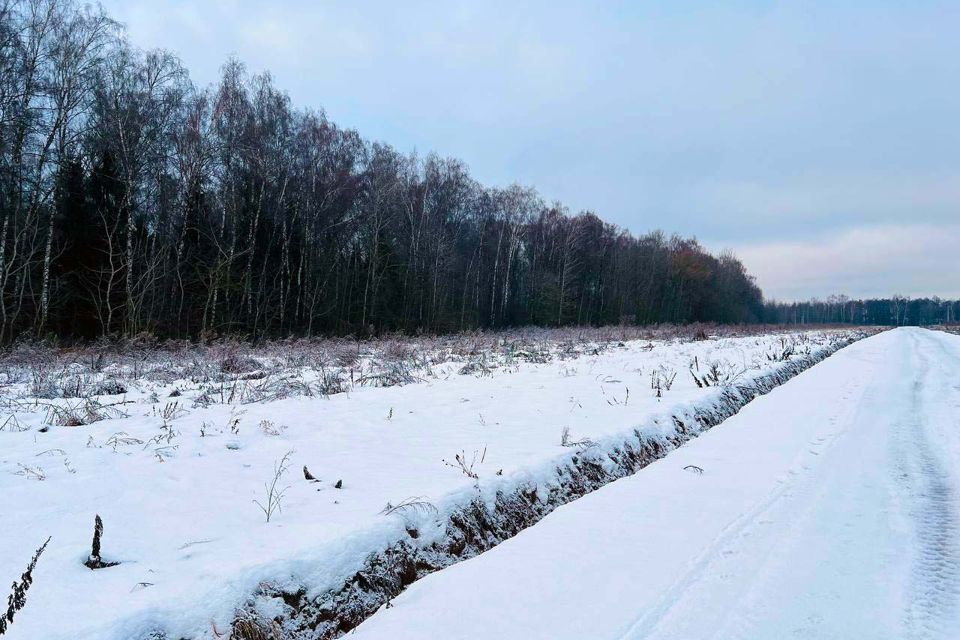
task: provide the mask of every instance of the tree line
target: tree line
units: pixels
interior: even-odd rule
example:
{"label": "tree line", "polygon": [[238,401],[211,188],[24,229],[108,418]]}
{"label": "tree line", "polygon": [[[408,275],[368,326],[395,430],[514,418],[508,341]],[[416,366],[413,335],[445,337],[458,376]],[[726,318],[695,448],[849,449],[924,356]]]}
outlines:
{"label": "tree line", "polygon": [[924,297],[912,299],[904,296],[878,299],[851,299],[846,296],[829,296],[826,300],[815,299],[804,302],[780,303],[773,301],[767,302],[764,307],[763,318],[765,322],[776,324],[844,324],[892,326],[917,325],[951,325],[960,324],[960,300],[944,300],[937,297],[928,298]]}
{"label": "tree line", "polygon": [[152,332],[159,336],[186,337],[233,333],[252,337],[395,331],[436,332],[530,324],[545,325],[711,321],[733,323],[759,321],[764,310],[761,292],[733,254],[712,255],[694,240],[655,232],[636,237],[588,212],[573,214],[560,203],[548,203],[531,188],[517,185],[502,188],[480,185],[460,160],[403,153],[331,122],[322,111],[294,107],[268,74],[249,75],[241,61],[228,60],[214,86],[197,87],[177,58],[165,50],[140,51],[102,9],[68,0],[0,0],[0,343],[25,335],[79,338]]}

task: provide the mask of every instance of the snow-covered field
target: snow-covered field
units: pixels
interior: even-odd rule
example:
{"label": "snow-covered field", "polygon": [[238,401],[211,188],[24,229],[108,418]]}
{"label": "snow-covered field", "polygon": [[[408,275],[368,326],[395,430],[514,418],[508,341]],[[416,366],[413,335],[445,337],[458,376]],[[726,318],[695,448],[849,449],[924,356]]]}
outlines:
{"label": "snow-covered field", "polygon": [[[332,350],[293,346],[280,351],[223,346],[218,350],[144,351],[101,362],[95,350],[51,361],[49,354],[21,348],[0,362],[3,410],[0,420],[0,489],[5,513],[0,522],[0,582],[17,579],[38,546],[52,537],[37,566],[26,604],[7,633],[11,639],[138,638],[157,631],[169,637],[225,637],[239,610],[252,607],[269,620],[273,599],[254,600],[254,593],[305,593],[307,599],[342,586],[371,556],[401,540],[425,545],[438,540],[451,513],[475,500],[494,501],[498,494],[522,487],[547,488],[559,466],[579,456],[596,456],[600,464],[630,436],[666,437],[678,428],[674,419],[710,406],[730,386],[747,383],[809,354],[824,353],[862,334],[842,330],[704,340],[535,337],[517,341],[393,342],[371,348],[345,343]],[[701,478],[684,473],[660,482],[658,490],[718,487],[713,458],[698,458],[706,470]],[[849,366],[854,356],[844,353],[843,376],[826,377],[822,386],[829,397],[868,375]],[[93,570],[86,567],[97,514],[104,524],[101,561],[117,565]],[[765,414],[766,439],[805,406],[793,404],[789,413]],[[633,532],[637,544],[656,548],[660,543]],[[562,565],[582,552],[579,546],[556,559]],[[668,458],[673,466],[690,455],[681,452]],[[808,398],[811,408],[824,412],[819,398]],[[677,535],[702,529],[687,523]],[[418,585],[397,603],[423,592]],[[459,566],[435,574],[461,575]]]}
{"label": "snow-covered field", "polygon": [[860,341],[745,407],[739,414],[641,471],[560,508],[529,529],[480,556],[424,578],[359,627],[353,636],[359,640],[432,638],[619,639],[763,638],[960,639],[960,335],[903,327]]}

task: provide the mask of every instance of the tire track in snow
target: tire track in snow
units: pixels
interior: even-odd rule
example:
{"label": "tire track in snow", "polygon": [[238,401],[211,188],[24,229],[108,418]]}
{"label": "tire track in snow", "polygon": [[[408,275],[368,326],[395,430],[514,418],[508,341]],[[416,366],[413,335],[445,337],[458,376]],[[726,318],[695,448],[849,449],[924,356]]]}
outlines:
{"label": "tire track in snow", "polygon": [[[931,366],[918,341],[914,337],[914,350],[919,358],[918,375],[912,385],[909,404],[903,415],[906,441],[900,443],[902,474],[911,503],[910,515],[915,529],[916,545],[904,618],[905,629],[912,639],[940,638],[957,630],[952,628],[960,592],[960,524],[957,517],[957,494],[949,473],[931,447],[924,418],[924,390],[931,382]],[[940,378],[937,392],[948,393],[944,380]]]}
{"label": "tire track in snow", "polygon": [[[733,573],[743,569],[743,558],[733,559],[741,554],[743,545],[749,545],[752,553],[757,555],[757,566],[762,564],[784,532],[774,533],[766,531],[770,525],[783,520],[779,515],[767,517],[769,513],[783,509],[783,502],[805,504],[813,500],[808,495],[814,490],[815,474],[810,474],[810,464],[817,464],[807,457],[827,452],[845,432],[841,429],[820,437],[809,443],[815,450],[804,448],[798,455],[794,463],[769,494],[726,526],[715,540],[700,553],[673,585],[662,594],[655,605],[642,613],[616,640],[639,640],[655,634],[672,607],[709,573],[725,572],[729,569],[720,568],[726,563],[734,562]],[[716,637],[726,637],[730,621],[726,615],[716,620]],[[861,395],[853,405],[841,413],[849,415],[865,400]],[[738,601],[745,595],[746,589],[741,589],[735,597]],[[759,535],[753,535],[758,528],[764,531]],[[830,419],[836,422],[840,413]],[[756,566],[748,571],[757,571]]]}
{"label": "tire track in snow", "polygon": [[[804,508],[820,508],[817,517],[832,513],[833,522],[864,521],[871,516],[857,515],[864,505],[871,505],[870,486],[878,498],[886,487],[901,497],[887,507],[905,523],[902,573],[888,566],[877,592],[858,592],[865,598],[889,597],[897,600],[887,627],[875,623],[871,631],[889,635],[829,635],[841,628],[838,620],[814,615],[823,604],[814,592],[809,625],[789,627],[796,637],[878,637],[921,640],[960,637],[960,486],[950,466],[940,455],[944,449],[956,450],[957,423],[939,409],[956,406],[957,354],[950,354],[934,333],[905,341],[902,355],[861,400],[865,407],[849,406],[849,415],[873,416],[873,425],[864,417],[857,437],[884,441],[880,450],[869,449],[868,442],[862,443],[863,458],[847,464],[862,470],[831,479],[823,471],[791,478],[789,492],[800,496],[787,500],[798,521]],[[737,580],[731,581],[729,589],[736,590],[729,614],[719,614],[707,604],[696,613],[712,617],[714,631],[709,635],[682,634],[689,629],[675,622],[660,630],[659,623],[676,600],[686,598],[685,608],[703,592],[684,593],[704,575],[722,578],[725,570],[713,545],[698,560],[691,575],[686,575],[633,625],[622,638],[673,637],[760,638],[787,637],[790,618],[782,608],[770,611],[771,602],[783,608],[783,599],[768,601],[763,590],[772,588],[768,578],[760,577],[750,589],[737,589]],[[887,547],[855,528],[850,539],[842,539],[844,528],[820,529],[796,525],[802,533],[833,538],[815,558],[830,560],[843,588],[857,586],[843,576],[852,570],[863,575],[884,567],[879,559]],[[751,512],[722,536],[721,544],[759,523],[766,510]],[[814,489],[817,482],[827,483],[835,498],[818,507],[803,492]],[[763,534],[750,542],[749,557],[762,565],[769,553]],[[753,584],[752,568],[734,564],[732,573]],[[803,586],[830,591],[829,581],[809,583],[801,581],[796,586],[804,596]],[[868,614],[855,608],[847,612],[846,623]],[[862,450],[853,445],[840,453],[855,456]],[[862,513],[870,513],[881,521],[887,517],[868,508]],[[782,563],[772,565],[772,576],[785,569]],[[873,486],[870,468],[879,469]],[[766,507],[776,509],[778,500],[770,500]],[[769,635],[776,628],[784,635]],[[815,453],[828,453],[830,446]],[[846,555],[840,550],[849,544]],[[790,537],[790,529],[780,533]]]}

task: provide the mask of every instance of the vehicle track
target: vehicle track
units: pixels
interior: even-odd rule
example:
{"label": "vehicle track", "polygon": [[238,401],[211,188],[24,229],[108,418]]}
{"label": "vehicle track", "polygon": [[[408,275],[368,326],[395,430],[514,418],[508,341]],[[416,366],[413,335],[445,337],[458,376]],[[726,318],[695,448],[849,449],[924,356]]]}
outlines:
{"label": "vehicle track", "polygon": [[901,418],[906,440],[900,442],[902,478],[912,505],[910,512],[915,532],[916,546],[904,616],[904,628],[911,638],[938,638],[958,630],[950,628],[960,597],[960,524],[958,520],[957,490],[947,469],[930,444],[929,427],[923,417],[931,413],[925,409],[925,390],[934,386],[938,393],[948,393],[947,382],[942,376],[933,376],[930,362],[923,349],[931,341],[913,336],[914,352],[919,360],[918,368],[920,373],[912,385],[909,404]]}

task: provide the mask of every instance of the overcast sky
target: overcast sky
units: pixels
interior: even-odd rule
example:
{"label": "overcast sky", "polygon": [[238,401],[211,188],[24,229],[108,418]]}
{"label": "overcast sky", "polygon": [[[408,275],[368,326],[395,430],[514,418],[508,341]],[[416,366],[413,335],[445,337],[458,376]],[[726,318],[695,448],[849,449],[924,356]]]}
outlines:
{"label": "overcast sky", "polygon": [[104,0],[108,12],[127,25],[131,39],[141,47],[165,47],[179,54],[199,84],[214,83],[223,60],[234,53],[254,72],[269,70],[298,105],[324,108],[332,120],[406,151],[432,151],[466,160],[476,178],[489,185],[531,184],[548,200],[560,199],[574,211],[587,209],[638,234],[656,228],[696,237],[711,250],[734,249],[769,297],[794,299],[842,293],[852,296],[902,294],[960,296],[960,3],[922,1],[728,2],[721,7],[679,0],[659,2],[467,2],[184,0]]}

